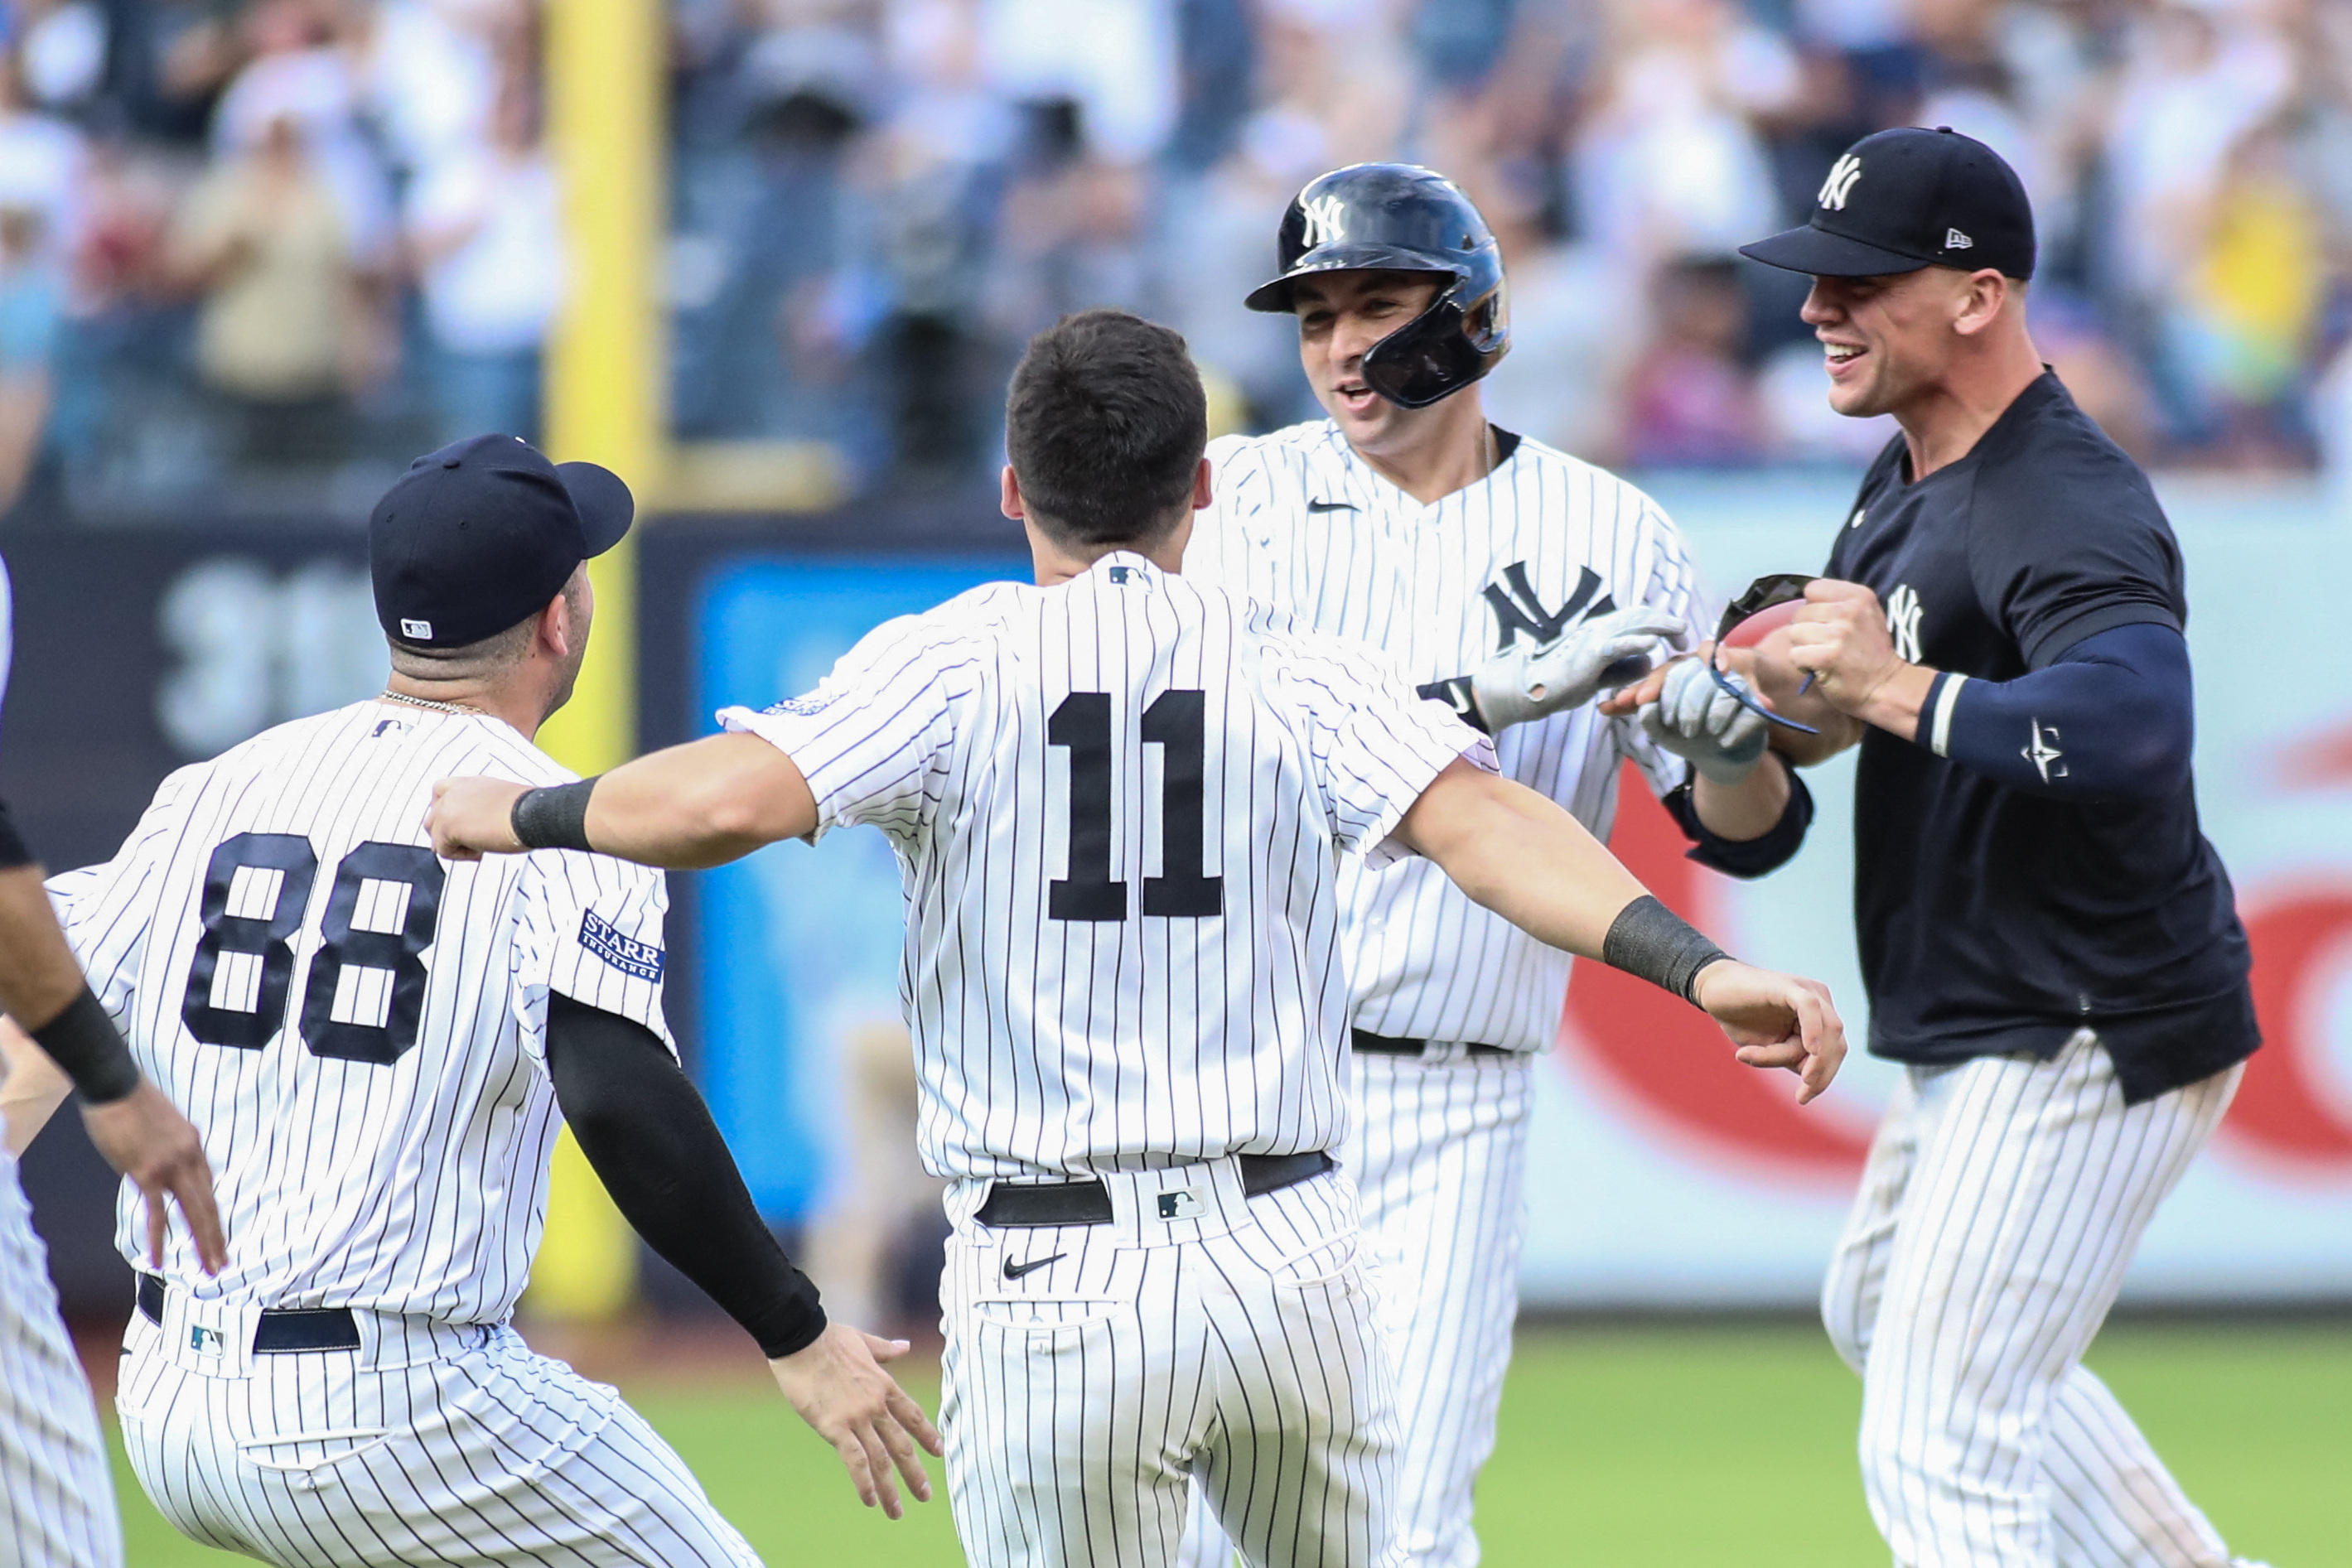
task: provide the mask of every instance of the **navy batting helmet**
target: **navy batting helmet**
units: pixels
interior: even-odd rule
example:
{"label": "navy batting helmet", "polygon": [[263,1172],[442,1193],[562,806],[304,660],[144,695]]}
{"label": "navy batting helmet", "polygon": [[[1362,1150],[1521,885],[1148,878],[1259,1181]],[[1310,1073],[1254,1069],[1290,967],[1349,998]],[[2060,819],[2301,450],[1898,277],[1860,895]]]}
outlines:
{"label": "navy batting helmet", "polygon": [[1380,269],[1446,274],[1454,279],[1422,314],[1375,344],[1363,357],[1362,372],[1366,384],[1385,399],[1406,408],[1428,407],[1487,374],[1508,350],[1504,271],[1496,241],[1472,203],[1453,183],[1428,169],[1399,163],[1361,163],[1325,173],[1304,186],[1286,209],[1277,239],[1281,275],[1250,293],[1245,302],[1252,310],[1283,314],[1294,309],[1291,284],[1303,276],[1340,270]]}

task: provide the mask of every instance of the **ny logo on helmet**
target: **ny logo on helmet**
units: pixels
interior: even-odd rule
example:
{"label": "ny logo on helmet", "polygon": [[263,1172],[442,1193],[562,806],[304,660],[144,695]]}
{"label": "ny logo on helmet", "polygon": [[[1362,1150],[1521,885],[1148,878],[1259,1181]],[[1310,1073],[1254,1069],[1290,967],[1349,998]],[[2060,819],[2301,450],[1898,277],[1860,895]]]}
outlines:
{"label": "ny logo on helmet", "polygon": [[1863,172],[1860,158],[1849,152],[1841,157],[1829,172],[1817,195],[1818,205],[1825,209],[1841,211],[1844,209],[1850,193]]}
{"label": "ny logo on helmet", "polygon": [[1346,207],[1341,198],[1334,193],[1328,193],[1302,204],[1302,215],[1305,225],[1304,247],[1309,250],[1344,239]]}

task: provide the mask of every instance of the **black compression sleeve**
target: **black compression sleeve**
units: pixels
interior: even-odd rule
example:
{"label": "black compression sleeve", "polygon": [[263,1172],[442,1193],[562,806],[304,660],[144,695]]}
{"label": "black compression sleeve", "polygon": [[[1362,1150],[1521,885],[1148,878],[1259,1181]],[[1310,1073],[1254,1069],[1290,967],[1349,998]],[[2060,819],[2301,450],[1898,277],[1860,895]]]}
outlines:
{"label": "black compression sleeve", "polygon": [[85,1101],[98,1105],[123,1099],[138,1088],[142,1076],[128,1047],[98,998],[85,985],[78,998],[48,1022],[26,1031],[68,1076]]}
{"label": "black compression sleeve", "polygon": [[703,1101],[658,1037],[640,1024],[551,991],[548,1000],[547,1060],[558,1102],[584,1155],[636,1233],[749,1332],[772,1360],[813,1343],[827,1325],[815,1286],[793,1265],[759,1215],[733,1160]]}
{"label": "black compression sleeve", "polygon": [[32,863],[35,857],[16,828],[5,802],[0,800],[0,870],[6,870]]}
{"label": "black compression sleeve", "polygon": [[1605,936],[1601,956],[1604,963],[1657,985],[1695,1005],[1695,979],[1708,965],[1729,957],[1717,946],[1673,913],[1653,895],[1644,894],[1625,905]]}

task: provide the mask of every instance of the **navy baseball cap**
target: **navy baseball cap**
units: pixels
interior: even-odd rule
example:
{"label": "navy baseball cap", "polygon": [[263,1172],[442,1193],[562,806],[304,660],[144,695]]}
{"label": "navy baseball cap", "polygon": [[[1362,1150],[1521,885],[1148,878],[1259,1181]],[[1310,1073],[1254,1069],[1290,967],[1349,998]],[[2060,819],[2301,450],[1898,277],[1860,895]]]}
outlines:
{"label": "navy baseball cap", "polygon": [[1968,270],[1990,267],[2021,280],[2032,277],[2037,250],[2030,203],[2018,175],[1990,146],[1941,126],[1934,130],[1902,128],[1878,132],[1853,144],[1832,166],[1822,184],[1808,225],[1741,247],[1740,254],[1775,267],[1822,277],[1867,277],[1913,272],[1932,265]]}
{"label": "navy baseball cap", "polygon": [[625,484],[609,470],[583,461],[556,465],[518,436],[488,434],[459,441],[415,460],[373,507],[369,527],[371,572],[379,621],[388,637],[411,645],[443,649],[467,646],[516,625],[548,604],[583,561],[607,551],[625,535],[634,518],[634,500]]}

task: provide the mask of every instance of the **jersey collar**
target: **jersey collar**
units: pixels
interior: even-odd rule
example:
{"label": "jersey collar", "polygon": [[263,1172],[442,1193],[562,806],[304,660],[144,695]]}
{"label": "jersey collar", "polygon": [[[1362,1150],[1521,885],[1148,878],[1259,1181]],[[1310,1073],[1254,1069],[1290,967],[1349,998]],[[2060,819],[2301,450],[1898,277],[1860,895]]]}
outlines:
{"label": "jersey collar", "polygon": [[1425,506],[1376,472],[1346,440],[1335,421],[1326,420],[1326,442],[1309,452],[1305,487],[1307,506],[1311,511],[1348,510],[1368,519],[1382,513],[1434,513],[1451,501],[1505,475],[1522,444],[1522,436],[1489,423],[1497,444],[1498,461],[1486,476]]}

